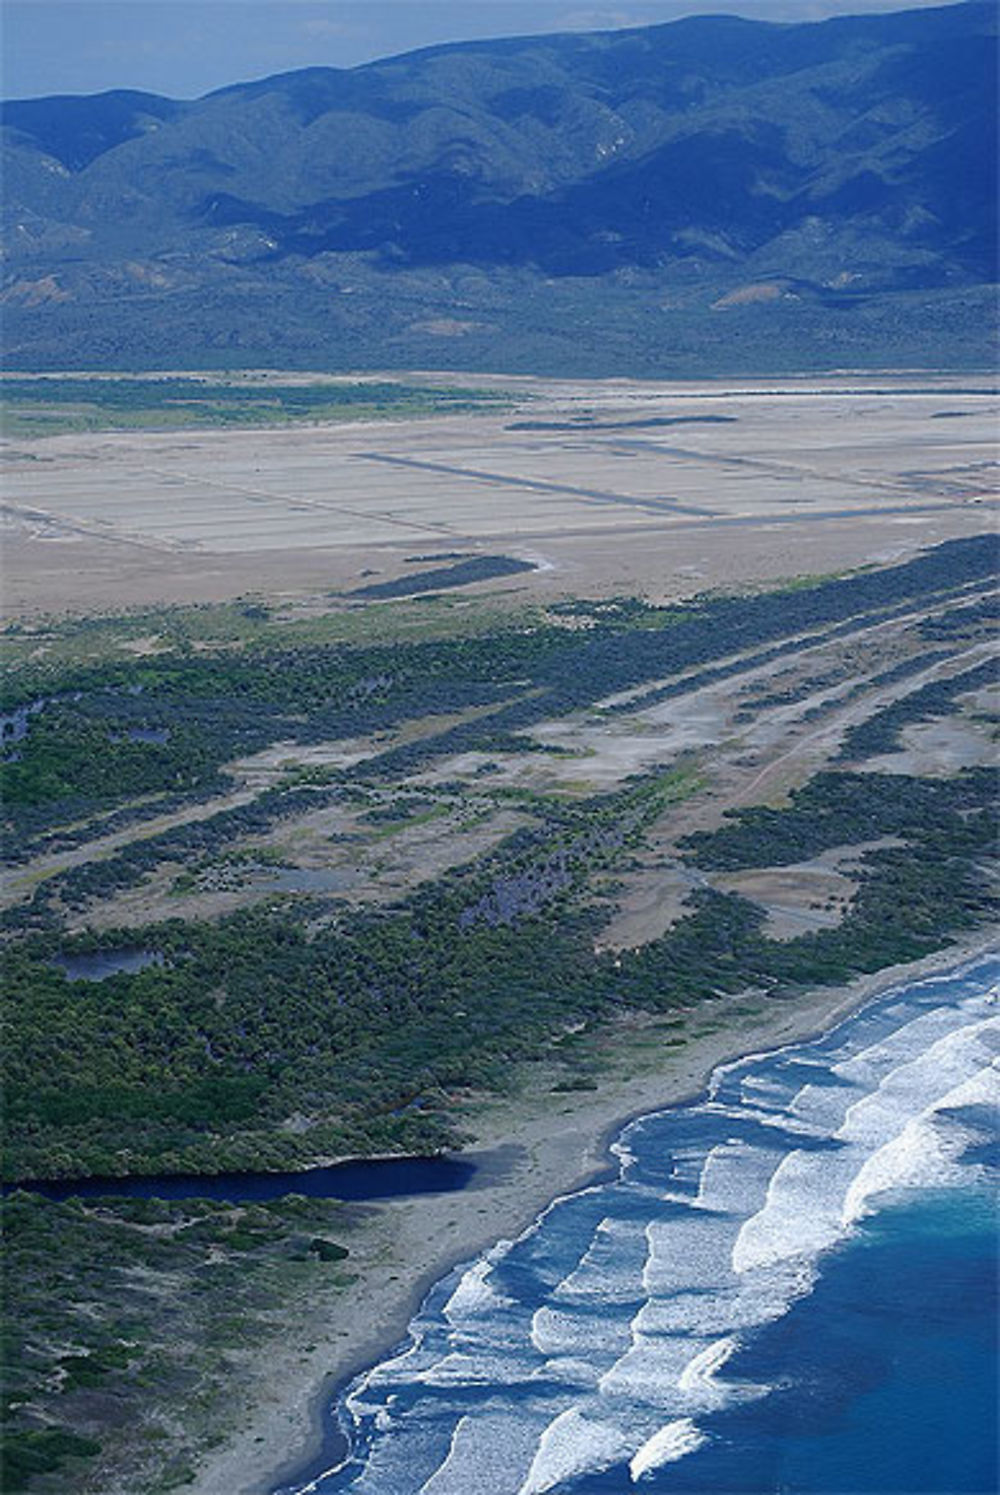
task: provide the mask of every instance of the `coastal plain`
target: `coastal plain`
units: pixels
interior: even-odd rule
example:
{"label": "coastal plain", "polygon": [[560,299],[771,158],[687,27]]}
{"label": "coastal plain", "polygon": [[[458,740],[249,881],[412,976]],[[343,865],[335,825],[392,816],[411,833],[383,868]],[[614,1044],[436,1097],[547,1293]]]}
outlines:
{"label": "coastal plain", "polygon": [[[202,1495],[262,1495],[315,1441],[318,1398],[400,1338],[421,1289],[602,1168],[616,1121],[694,1094],[717,1062],[819,1029],[886,982],[983,947],[988,910],[983,782],[996,745],[996,577],[984,556],[994,514],[996,391],[986,377],[889,373],[714,385],[475,378],[492,402],[469,412],[222,430],[76,432],[4,443],[6,653],[20,688],[8,733],[14,841],[3,897],[6,945],[26,991],[45,988],[52,1032],[27,1028],[25,1072],[37,1090],[65,1083],[92,1120],[17,1110],[15,1180],[59,1173],[263,1169],[460,1143],[481,1166],[461,1194],[397,1199],[330,1218],[350,1258],[326,1274],[294,1233],[271,1251],[259,1211],[230,1210],[200,1258],[166,1255],[198,1222],[130,1222],[162,1259],[130,1258],[114,1207],[57,1205],[65,1229],[118,1228],[104,1301],[80,1292],[64,1318],[27,1331],[30,1397],[17,1409],[29,1433],[65,1425],[103,1449],[71,1464],[75,1489],[113,1495],[187,1487]],[[189,1129],[113,1113],[122,1055],[132,1099],[160,1065],[187,1104],[219,1066],[271,1109],[197,1118]],[[50,971],[60,949],[162,952],[163,964],[88,990]],[[389,1001],[388,1077],[368,1105],[350,1027],[323,1048],[346,1003],[360,1024]],[[423,1009],[362,967],[405,945],[415,921],[433,955]],[[122,766],[56,783],[44,735],[57,744],[81,737]],[[225,1316],[226,1283],[240,1274],[251,1306],[216,1342],[191,1305]],[[95,1322],[128,1363],[77,1386]],[[440,1065],[419,1032],[445,1034],[482,1034]],[[114,1321],[115,1286],[146,1294],[127,1326]],[[39,1246],[28,1242],[29,1288],[45,1274]],[[500,558],[521,566],[467,574],[463,564]],[[23,1487],[47,1495],[66,1477],[57,1471]],[[144,1005],[168,1018],[162,1051]],[[468,972],[451,965],[454,950],[474,952]]]}

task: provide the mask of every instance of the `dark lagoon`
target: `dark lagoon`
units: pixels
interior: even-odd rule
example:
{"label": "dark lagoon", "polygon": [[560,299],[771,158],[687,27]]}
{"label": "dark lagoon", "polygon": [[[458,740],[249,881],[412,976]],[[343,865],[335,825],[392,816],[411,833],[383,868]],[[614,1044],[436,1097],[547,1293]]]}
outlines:
{"label": "dark lagoon", "polygon": [[165,957],[160,952],[143,948],[127,948],[53,957],[51,964],[63,972],[69,981],[101,981],[118,974],[134,974],[152,966],[163,966]]}
{"label": "dark lagoon", "polygon": [[349,1162],[301,1171],[209,1175],[185,1174],[137,1177],[96,1177],[21,1182],[15,1186],[57,1201],[73,1198],[124,1197],[174,1199],[202,1198],[235,1204],[270,1201],[288,1195],[362,1201],[460,1190],[468,1186],[480,1169],[473,1157],[396,1158]]}

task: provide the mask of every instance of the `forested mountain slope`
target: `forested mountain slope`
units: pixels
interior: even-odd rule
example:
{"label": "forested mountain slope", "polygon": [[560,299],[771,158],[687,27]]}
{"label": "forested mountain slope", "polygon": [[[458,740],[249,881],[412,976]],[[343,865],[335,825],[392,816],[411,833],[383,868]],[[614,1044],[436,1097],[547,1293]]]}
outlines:
{"label": "forested mountain slope", "polygon": [[434,48],[346,71],[320,67],[236,85],[187,103],[130,91],[10,102],[4,106],[7,266],[3,296],[16,364],[163,363],[168,346],[193,361],[543,368],[581,372],[678,371],[912,361],[965,365],[989,362],[981,289],[995,278],[995,9],[978,1],[932,9],[782,26],[717,15],[616,32],[518,38]]}

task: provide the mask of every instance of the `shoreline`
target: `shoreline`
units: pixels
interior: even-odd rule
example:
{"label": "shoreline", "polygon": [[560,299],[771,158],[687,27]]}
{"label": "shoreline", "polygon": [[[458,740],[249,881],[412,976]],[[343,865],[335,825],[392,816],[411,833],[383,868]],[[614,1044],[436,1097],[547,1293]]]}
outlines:
{"label": "shoreline", "polygon": [[997,948],[997,933],[979,931],[917,961],[885,968],[841,986],[810,988],[790,997],[761,997],[762,1007],[747,1008],[747,996],[723,999],[689,1013],[695,1032],[677,1050],[642,1046],[643,1028],[636,1029],[609,1053],[612,1068],[595,1091],[558,1093],[536,1087],[512,1099],[493,1100],[462,1120],[474,1139],[470,1151],[493,1153],[498,1165],[458,1193],[419,1195],[379,1202],[379,1219],[358,1279],[335,1306],[328,1322],[308,1325],[314,1341],[303,1350],[286,1343],[267,1347],[248,1363],[248,1402],[229,1442],[205,1460],[190,1487],[194,1495],[261,1495],[319,1465],[325,1440],[324,1413],[347,1384],[404,1342],[409,1324],[432,1285],[500,1240],[516,1239],[556,1200],[616,1173],[608,1148],[631,1120],[696,1099],[718,1066],[819,1036],[887,990],[965,965]]}

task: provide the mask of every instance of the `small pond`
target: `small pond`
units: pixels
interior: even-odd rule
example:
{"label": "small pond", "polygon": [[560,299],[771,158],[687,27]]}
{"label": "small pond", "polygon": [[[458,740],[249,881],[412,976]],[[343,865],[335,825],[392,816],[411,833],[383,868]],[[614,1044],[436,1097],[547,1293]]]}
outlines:
{"label": "small pond", "polygon": [[357,873],[349,869],[314,869],[294,867],[284,867],[267,872],[262,879],[262,885],[274,891],[303,893],[318,892],[338,892],[351,888],[357,882]]}
{"label": "small pond", "polygon": [[104,950],[81,954],[56,956],[49,963],[62,971],[70,981],[101,981],[119,973],[134,974],[151,966],[162,966],[165,958],[161,952],[143,948]]}

